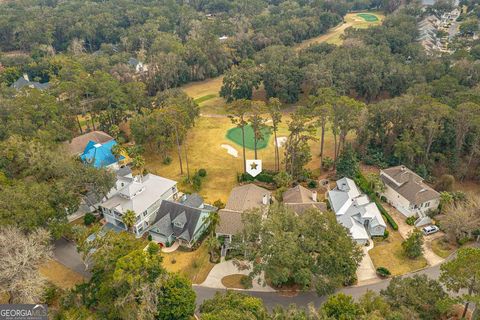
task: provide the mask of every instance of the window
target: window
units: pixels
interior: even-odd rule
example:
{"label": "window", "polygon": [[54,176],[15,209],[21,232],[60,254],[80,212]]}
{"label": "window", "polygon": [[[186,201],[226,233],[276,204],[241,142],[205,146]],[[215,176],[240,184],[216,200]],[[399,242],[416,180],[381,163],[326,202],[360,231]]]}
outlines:
{"label": "window", "polygon": [[430,202],[426,202],[425,205],[425,207],[429,207],[430,206]]}

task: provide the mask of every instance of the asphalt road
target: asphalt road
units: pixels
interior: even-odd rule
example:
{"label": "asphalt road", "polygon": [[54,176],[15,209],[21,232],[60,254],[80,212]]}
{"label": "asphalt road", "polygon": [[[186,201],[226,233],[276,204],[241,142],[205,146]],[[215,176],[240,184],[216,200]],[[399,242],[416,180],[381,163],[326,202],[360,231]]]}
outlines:
{"label": "asphalt road", "polygon": [[[278,305],[285,307],[294,304],[300,307],[305,307],[311,304],[317,307],[327,298],[324,296],[319,296],[313,292],[303,292],[299,293],[294,296],[287,296],[279,293],[265,292],[243,291],[246,293],[262,299],[267,308],[272,309]],[[81,274],[87,278],[90,278],[91,274],[86,270],[80,255],[78,254],[74,243],[61,238],[54,243],[54,255],[55,259],[69,268]],[[337,291],[353,296],[355,298],[359,297],[369,290],[377,292],[387,287],[390,280],[386,279],[381,281],[365,285],[343,288]],[[220,289],[210,288],[194,285],[193,288],[197,296],[197,305],[199,305],[205,300],[214,296],[215,292],[223,292],[226,290]],[[410,276],[414,274],[425,274],[429,277],[435,279],[439,278],[440,270],[439,265],[406,275]]]}

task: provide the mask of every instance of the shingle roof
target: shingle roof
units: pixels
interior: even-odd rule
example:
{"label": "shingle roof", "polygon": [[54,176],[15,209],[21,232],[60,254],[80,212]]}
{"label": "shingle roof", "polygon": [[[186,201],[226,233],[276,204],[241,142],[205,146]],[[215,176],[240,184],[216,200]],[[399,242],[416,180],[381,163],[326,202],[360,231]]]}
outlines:
{"label": "shingle roof", "polygon": [[163,235],[167,237],[174,233],[177,239],[182,239],[188,242],[190,242],[194,234],[197,225],[201,216],[202,211],[199,209],[186,206],[180,203],[164,200],[158,210],[154,221],[155,221],[150,231]]}
{"label": "shingle roof", "polygon": [[195,193],[194,194],[186,195],[186,196],[185,200],[181,203],[187,206],[198,208],[203,204],[204,200],[199,194]]}
{"label": "shingle roof", "polygon": [[298,185],[292,188],[291,188],[284,192],[282,197],[284,203],[307,203],[314,202],[313,199],[313,192],[308,189],[300,185]]}
{"label": "shingle roof", "polygon": [[299,215],[304,213],[306,210],[314,208],[326,213],[327,209],[326,204],[323,202],[313,202],[311,203],[285,203],[285,206],[289,208],[293,211]]}
{"label": "shingle roof", "polygon": [[243,231],[244,225],[242,219],[241,212],[236,211],[232,211],[224,209],[222,209],[218,212],[220,220],[219,223],[216,227],[216,233],[229,234],[233,235],[238,234]]}
{"label": "shingle roof", "polygon": [[113,137],[102,131],[91,131],[93,132],[86,133],[77,137],[73,138],[70,142],[65,142],[66,148],[70,155],[77,155],[83,152],[89,141],[93,141],[97,143],[103,144],[109,141],[113,140]]}
{"label": "shingle roof", "polygon": [[271,192],[266,189],[260,187],[253,184],[247,184],[241,186],[235,187],[231,192],[228,200],[226,204],[225,209],[241,212],[254,208],[256,208],[263,205],[263,197],[266,195],[270,201],[271,196]]}
{"label": "shingle roof", "polygon": [[380,176],[383,182],[401,195],[411,203],[418,205],[430,200],[438,199],[440,195],[438,192],[423,182],[422,178],[412,171],[404,166],[397,166],[382,170]]}

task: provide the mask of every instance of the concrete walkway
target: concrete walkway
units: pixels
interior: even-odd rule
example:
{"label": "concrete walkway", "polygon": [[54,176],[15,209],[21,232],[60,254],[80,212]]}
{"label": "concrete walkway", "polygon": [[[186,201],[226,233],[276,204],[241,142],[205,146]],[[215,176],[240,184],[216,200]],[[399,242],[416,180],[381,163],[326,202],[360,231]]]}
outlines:
{"label": "concrete walkway", "polygon": [[[199,286],[220,289],[228,289],[222,284],[221,280],[225,277],[229,275],[239,274],[248,275],[251,269],[239,270],[232,260],[226,261],[225,262],[222,257],[222,262],[215,265],[212,269],[204,282]],[[252,282],[253,287],[249,290],[261,292],[275,292],[275,290],[267,285],[263,286],[264,275],[262,273],[259,277],[255,278]]]}
{"label": "concrete walkway", "polygon": [[176,241],[169,247],[162,247],[161,251],[165,253],[170,253],[176,251],[179,247],[180,245],[178,241]]}
{"label": "concrete walkway", "polygon": [[368,253],[374,246],[373,240],[371,240],[369,246],[362,247],[363,253],[364,251],[364,256],[358,268],[356,273],[357,277],[357,285],[362,285],[376,281],[379,279],[376,273],[375,267]]}

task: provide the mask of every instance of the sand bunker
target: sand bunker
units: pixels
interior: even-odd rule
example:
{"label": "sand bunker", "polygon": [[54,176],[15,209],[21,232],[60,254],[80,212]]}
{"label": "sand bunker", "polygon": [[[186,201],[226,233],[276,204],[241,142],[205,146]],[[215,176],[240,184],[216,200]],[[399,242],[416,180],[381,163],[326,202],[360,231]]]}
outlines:
{"label": "sand bunker", "polygon": [[276,141],[277,141],[278,146],[281,147],[286,143],[287,139],[287,137],[277,137]]}
{"label": "sand bunker", "polygon": [[231,146],[227,144],[221,144],[221,147],[227,150],[227,153],[231,155],[236,158],[238,158],[238,151],[234,148]]}

